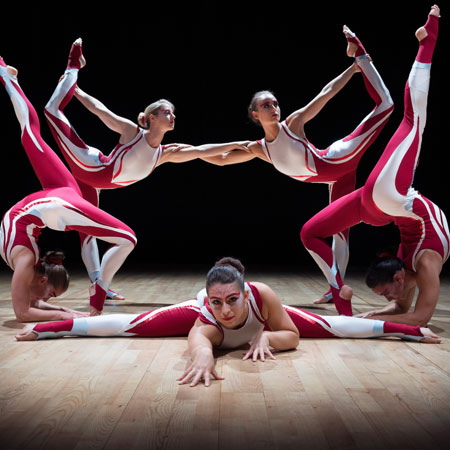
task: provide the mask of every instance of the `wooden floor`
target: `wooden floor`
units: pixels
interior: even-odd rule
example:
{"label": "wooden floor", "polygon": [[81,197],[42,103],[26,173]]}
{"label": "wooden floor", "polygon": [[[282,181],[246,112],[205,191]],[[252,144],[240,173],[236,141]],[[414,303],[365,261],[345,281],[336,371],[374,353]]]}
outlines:
{"label": "wooden floor", "polygon": [[[450,278],[443,279],[441,299],[430,327],[444,339],[439,346],[393,340],[303,339],[297,350],[279,354],[276,361],[257,362],[241,361],[242,350],[217,353],[217,368],[226,380],[213,382],[209,388],[180,386],[175,381],[189,362],[185,338],[156,339],[134,338],[68,338],[35,342],[16,342],[13,335],[23,326],[14,320],[9,291],[10,273],[0,277],[0,418],[0,449],[7,449],[258,449],[449,449],[450,439]],[[140,312],[193,297],[203,285],[203,273],[173,273],[168,272],[120,274],[116,277],[114,287],[129,298],[126,302],[105,307],[105,312]],[[287,272],[279,273],[250,273],[247,279],[263,281],[272,286],[285,303],[311,309],[311,301],[325,289],[322,276]],[[87,287],[85,275],[73,276],[71,287],[61,300],[61,304],[87,311]],[[370,293],[363,285],[359,276],[352,275],[347,278],[356,292],[354,307],[359,312],[383,304],[383,300]],[[321,313],[334,314],[333,306],[319,307]]]}

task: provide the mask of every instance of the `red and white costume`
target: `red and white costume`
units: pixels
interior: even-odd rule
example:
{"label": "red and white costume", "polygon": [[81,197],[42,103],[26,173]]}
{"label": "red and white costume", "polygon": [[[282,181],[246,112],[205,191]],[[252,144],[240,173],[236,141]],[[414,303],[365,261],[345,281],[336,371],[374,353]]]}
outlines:
{"label": "red and white costume", "polygon": [[[74,44],[70,52],[68,66],[45,109],[45,114],[52,133],[81,190],[83,197],[95,206],[99,206],[99,194],[101,189],[112,189],[127,186],[143,179],[151,174],[161,157],[164,148],[160,145],[155,149],[147,143],[143,129],[136,127],[136,137],[126,144],[118,144],[107,157],[96,148],[88,146],[79,136],[65,115],[63,111],[72,98],[76,87],[80,65],[80,58],[82,54],[81,45]],[[93,282],[98,278],[100,271],[100,262],[99,253],[96,241],[91,235],[80,233],[82,258],[90,277]],[[114,298],[115,293],[109,290],[107,294]]]}
{"label": "red and white costume", "polygon": [[421,250],[432,249],[440,254],[444,262],[449,257],[450,237],[447,221],[444,214],[436,205],[412,188],[413,177],[418,161],[426,118],[426,109],[432,56],[438,32],[438,17],[430,15],[426,25],[428,36],[420,42],[419,51],[410,73],[405,90],[405,103],[404,118],[363,187],[335,201],[316,215],[304,225],[301,234],[305,246],[324,273],[333,292],[333,299],[339,312],[346,314],[351,313],[345,303],[339,296],[339,291],[343,284],[342,277],[335,256],[325,239],[362,222],[380,227],[393,221],[399,228],[401,240],[398,255],[404,262],[408,270],[415,271],[415,260]]}
{"label": "red and white costume", "polygon": [[[198,317],[202,322],[217,327],[222,334],[223,338],[219,348],[235,348],[250,342],[264,329],[271,330],[262,315],[262,300],[258,289],[250,283],[246,283],[245,288],[249,293],[249,312],[246,322],[240,327],[236,329],[226,329],[219,324],[214,317],[208,303],[205,288],[197,294],[197,299],[161,308],[141,314],[116,314],[37,324],[33,329],[38,339],[51,338],[57,338],[65,336],[96,336],[100,337],[127,336],[152,337],[186,336]],[[349,338],[369,338],[394,336],[404,339],[421,341],[423,337],[419,327],[392,323],[375,320],[343,316],[320,316],[294,307],[283,305],[299,331],[301,337],[308,338],[328,338],[332,337]]]}
{"label": "red and white costume", "polygon": [[[367,91],[375,103],[375,108],[363,120],[351,134],[342,139],[335,142],[324,150],[319,150],[306,139],[296,136],[288,127],[285,121],[281,122],[279,133],[273,142],[267,142],[264,138],[261,142],[264,152],[277,170],[290,177],[304,182],[329,184],[329,199],[330,203],[351,192],[355,189],[357,167],[362,156],[381,132],[388,120],[393,110],[393,102],[388,90],[366,53],[354,58],[361,70]],[[348,230],[341,230],[339,234],[333,236],[336,256],[340,270],[345,273],[348,261]],[[353,39],[363,49],[358,39]]]}
{"label": "red and white costume", "polygon": [[137,127],[135,137],[129,142],[125,144],[118,144],[107,157],[99,150],[86,144],[79,136],[64,113],[64,109],[71,100],[77,84],[78,68],[67,68],[45,108],[45,114],[53,135],[67,162],[75,178],[88,186],[97,189],[114,189],[130,185],[149,176],[156,166],[162,154],[162,146],[153,149],[147,142],[143,130]]}
{"label": "red and white costume", "polygon": [[41,184],[43,190],[29,195],[10,209],[4,216],[0,230],[0,252],[5,261],[14,269],[10,255],[15,246],[20,245],[27,247],[35,254],[36,264],[39,260],[39,249],[36,241],[42,228],[47,227],[59,231],[75,230],[81,233],[97,237],[112,244],[103,258],[98,281],[95,286],[95,291],[90,300],[92,305],[101,310],[106,296],[105,292],[114,275],[136,244],[135,234],[127,225],[93,205],[83,198],[77,183],[70,172],[50,147],[41,139],[39,120],[36,112],[21,89],[15,76],[9,74],[2,59],[0,57],[0,78],[10,96],[14,109],[22,131],[22,144]]}

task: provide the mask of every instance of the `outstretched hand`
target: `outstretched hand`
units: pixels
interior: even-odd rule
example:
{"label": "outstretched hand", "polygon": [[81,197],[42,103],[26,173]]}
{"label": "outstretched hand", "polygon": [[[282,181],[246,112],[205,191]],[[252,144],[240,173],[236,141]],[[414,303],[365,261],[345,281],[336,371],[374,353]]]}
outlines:
{"label": "outstretched hand", "polygon": [[181,384],[185,384],[191,381],[190,385],[191,387],[196,386],[199,382],[203,380],[206,387],[210,385],[212,375],[216,380],[223,380],[224,378],[217,373],[214,366],[214,359],[209,352],[202,352],[198,351],[194,359],[194,360],[183,374],[177,380]]}
{"label": "outstretched hand", "polygon": [[89,316],[89,314],[84,312],[79,311],[69,308],[65,307],[61,307],[61,310],[70,314],[71,314],[72,318],[76,318],[87,317]]}
{"label": "outstretched hand", "polygon": [[270,350],[270,346],[269,341],[267,334],[263,331],[264,332],[259,333],[252,342],[250,348],[244,355],[242,360],[248,360],[252,355],[252,361],[257,362],[258,358],[262,361],[266,361],[265,360],[266,355],[272,359],[276,359]]}
{"label": "outstretched hand", "polygon": [[355,315],[354,316],[354,317],[361,318],[371,318],[377,315],[377,311],[375,310],[371,311],[369,311]]}

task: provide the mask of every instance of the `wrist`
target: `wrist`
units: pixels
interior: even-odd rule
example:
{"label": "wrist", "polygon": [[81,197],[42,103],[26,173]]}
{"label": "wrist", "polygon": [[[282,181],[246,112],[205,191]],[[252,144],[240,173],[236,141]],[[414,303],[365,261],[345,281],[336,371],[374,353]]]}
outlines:
{"label": "wrist", "polygon": [[200,347],[197,347],[191,351],[191,359],[193,360],[197,358],[202,355],[212,355],[212,351],[210,348],[202,346],[198,346]]}

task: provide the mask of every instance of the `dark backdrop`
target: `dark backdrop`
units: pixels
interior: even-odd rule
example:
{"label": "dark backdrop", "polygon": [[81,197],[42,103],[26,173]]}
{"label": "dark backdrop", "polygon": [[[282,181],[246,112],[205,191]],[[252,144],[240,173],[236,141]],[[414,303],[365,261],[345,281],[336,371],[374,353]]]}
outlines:
{"label": "dark backdrop", "polygon": [[[146,2],[99,6],[97,2],[69,4],[55,8],[38,5],[29,8],[22,4],[2,12],[0,53],[8,63],[20,69],[19,80],[23,89],[40,114],[43,138],[60,154],[43,117],[43,108],[65,67],[72,40],[82,36],[87,65],[80,73],[79,86],[101,100],[117,114],[134,120],[147,104],[161,97],[170,99],[176,106],[176,128],[162,141],[197,144],[262,138],[262,131],[247,119],[246,110],[253,93],[261,89],[272,89],[280,100],[283,118],[312,99],[328,81],[345,69],[352,62],[345,54],[346,42],[341,32],[344,22],[361,38],[390,90],[396,106],[395,112],[379,138],[362,159],[358,173],[358,187],[363,183],[401,119],[404,84],[417,50],[414,32],[423,23],[430,6],[425,2],[413,9],[408,1],[377,1],[372,9],[356,1],[326,3],[320,2],[218,2],[199,1],[187,3],[168,2],[157,5]],[[101,192],[101,207],[125,222],[135,230],[139,242],[124,267],[147,264],[209,264],[222,255],[234,255],[253,265],[301,265],[316,268],[300,241],[299,232],[303,223],[328,203],[327,186],[297,182],[279,173],[269,164],[255,160],[244,164],[221,168],[199,161],[182,164],[163,164],[147,179],[126,188]],[[447,30],[444,16],[434,60],[426,129],[419,168],[416,174],[415,187],[447,211],[448,149],[443,140],[449,114],[444,109],[444,55],[448,55]],[[40,188],[20,144],[20,131],[7,95],[3,91],[0,95],[2,144],[1,153],[2,176],[1,214],[29,193]],[[348,134],[373,107],[360,76],[355,76],[348,85],[306,128],[308,139],[320,149]],[[398,235],[395,226],[376,228],[361,224],[353,229],[351,235],[351,263],[353,267],[365,266],[379,247],[397,244]],[[108,153],[117,144],[117,136],[74,100],[65,111],[84,141]],[[62,247],[69,255],[68,265],[80,265],[77,233],[59,233],[46,230],[41,238],[42,248]],[[3,263],[0,270],[9,270]]]}

